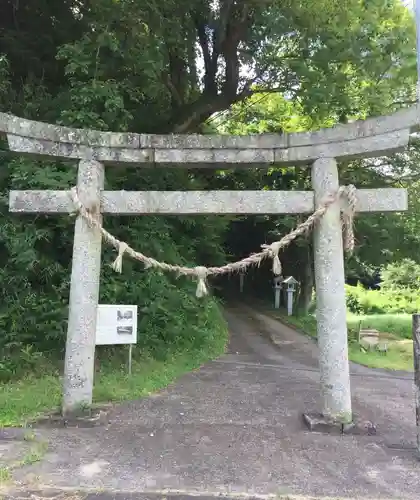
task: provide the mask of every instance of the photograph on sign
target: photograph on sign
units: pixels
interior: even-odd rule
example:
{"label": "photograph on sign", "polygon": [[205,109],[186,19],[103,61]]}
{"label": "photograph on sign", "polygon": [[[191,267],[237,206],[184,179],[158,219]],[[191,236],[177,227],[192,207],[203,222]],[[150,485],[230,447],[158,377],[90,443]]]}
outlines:
{"label": "photograph on sign", "polygon": [[118,309],[117,312],[117,320],[120,321],[128,320],[132,320],[133,316],[133,311],[128,309],[126,310],[122,310]]}
{"label": "photograph on sign", "polygon": [[103,345],[136,344],[137,340],[137,306],[133,305],[101,305],[98,306],[96,336],[96,345]]}
{"label": "photograph on sign", "polygon": [[120,335],[132,335],[133,333],[133,327],[131,326],[121,326],[117,327],[117,333]]}

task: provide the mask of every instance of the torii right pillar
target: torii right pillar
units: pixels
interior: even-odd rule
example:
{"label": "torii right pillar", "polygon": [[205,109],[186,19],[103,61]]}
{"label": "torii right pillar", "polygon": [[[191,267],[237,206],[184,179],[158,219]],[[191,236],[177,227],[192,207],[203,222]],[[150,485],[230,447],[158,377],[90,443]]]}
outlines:
{"label": "torii right pillar", "polygon": [[[345,281],[342,230],[339,200],[330,206],[315,228],[314,235],[314,250],[317,315],[317,335],[319,350],[319,359],[321,390],[323,408],[322,413],[325,418],[334,421],[348,423],[352,421],[352,413],[348,350],[346,314]],[[315,196],[315,205],[319,206],[327,195],[337,192],[339,188],[339,182],[337,165],[335,158],[322,158],[315,161],[312,167],[312,184]]]}
{"label": "torii right pillar", "polygon": [[[341,201],[337,200],[328,209],[314,229],[314,254],[316,298],[317,336],[319,351],[319,361],[322,407],[321,414],[304,414],[304,419],[310,430],[334,433],[377,433],[374,424],[365,420],[361,423],[355,419],[352,409],[346,313],[345,278],[341,213]],[[315,161],[312,166],[312,184],[314,191],[315,208],[322,205],[328,195],[332,195],[339,190],[339,175],[335,158],[323,157]],[[377,211],[381,205],[387,211],[407,209],[406,192],[405,199],[398,202],[383,189],[370,190],[369,207],[366,211]]]}

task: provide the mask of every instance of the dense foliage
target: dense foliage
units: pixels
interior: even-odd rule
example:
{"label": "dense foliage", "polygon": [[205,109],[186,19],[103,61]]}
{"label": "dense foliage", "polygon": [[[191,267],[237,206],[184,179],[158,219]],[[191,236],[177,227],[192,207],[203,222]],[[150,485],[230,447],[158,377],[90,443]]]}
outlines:
{"label": "dense foliage", "polygon": [[408,314],[417,313],[420,309],[420,298],[416,290],[404,288],[394,288],[390,290],[368,290],[360,285],[356,287],[350,286],[346,286],[347,310],[352,313],[365,315],[370,314],[393,314],[404,313]]}
{"label": "dense foliage", "polygon": [[[399,0],[293,2],[286,0],[219,0],[134,2],[130,0],[29,0],[21,3],[8,0],[0,4],[0,110],[43,121],[104,130],[162,133],[170,132],[243,133],[308,130],[394,110],[410,103],[415,95],[414,22]],[[62,351],[65,338],[73,221],[66,217],[15,217],[7,213],[8,189],[66,189],[75,183],[75,169],[56,161],[39,161],[0,155],[0,205],[3,216],[0,222],[0,348],[3,352],[2,373],[10,377],[23,362],[5,362],[14,353]],[[166,357],[170,352],[223,347],[226,332],[214,300],[196,301],[193,291],[194,284],[181,278],[143,270],[138,264],[125,261],[123,276],[115,275],[103,264],[100,302],[138,303],[140,311],[139,346],[156,357]],[[241,257],[296,225],[296,217],[260,217],[234,221],[220,217],[165,217],[108,218],[104,222],[111,232],[153,257],[176,263],[218,264],[228,257]],[[279,168],[213,173],[172,169],[159,171],[109,168],[106,181],[108,189],[307,189],[308,170]],[[415,214],[411,217],[375,215],[358,221],[360,248],[349,265],[353,277],[372,279],[376,269],[386,262],[410,256],[418,243]],[[392,176],[355,162],[342,168],[342,180],[366,187],[409,182],[413,190],[416,184],[405,178],[408,162],[411,175],[415,170],[416,145],[409,154],[391,160]],[[282,257],[288,273],[296,275],[302,283],[301,303],[307,304],[312,292],[311,246],[309,241],[301,241]],[[112,259],[108,250],[104,253],[104,263]]]}
{"label": "dense foliage", "polygon": [[416,290],[419,288],[420,280],[420,264],[408,258],[401,261],[390,263],[383,268],[381,272],[381,288],[390,290],[395,289],[406,288]]}

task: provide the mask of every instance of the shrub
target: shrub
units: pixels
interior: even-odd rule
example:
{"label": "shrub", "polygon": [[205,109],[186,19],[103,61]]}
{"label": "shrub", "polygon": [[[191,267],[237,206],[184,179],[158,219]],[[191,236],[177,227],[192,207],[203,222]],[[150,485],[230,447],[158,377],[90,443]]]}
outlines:
{"label": "shrub", "polygon": [[360,284],[356,287],[346,285],[346,297],[347,307],[349,311],[355,314],[393,314],[404,313],[411,314],[420,310],[420,295],[414,290],[406,288],[395,289],[366,290]]}
{"label": "shrub", "polygon": [[346,291],[346,303],[348,311],[353,312],[351,313],[359,314],[363,312],[363,308],[360,302],[358,297],[347,290]]}
{"label": "shrub", "polygon": [[420,265],[410,259],[403,259],[401,262],[391,263],[384,267],[381,273],[381,287],[384,289],[407,288],[412,289],[418,289],[420,285]]}

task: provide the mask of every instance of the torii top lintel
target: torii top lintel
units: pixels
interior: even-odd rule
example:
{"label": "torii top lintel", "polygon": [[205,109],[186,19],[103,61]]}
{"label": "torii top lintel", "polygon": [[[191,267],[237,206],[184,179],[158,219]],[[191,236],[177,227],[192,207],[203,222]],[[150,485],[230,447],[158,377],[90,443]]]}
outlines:
{"label": "torii top lintel", "polygon": [[127,163],[148,165],[153,164],[159,165],[176,164],[214,168],[218,165],[248,166],[257,164],[308,165],[319,157],[333,157],[339,159],[351,159],[359,157],[372,157],[399,151],[407,146],[410,133],[417,131],[420,126],[420,105],[398,111],[392,115],[372,118],[317,131],[286,134],[268,134],[241,136],[219,135],[160,135],[105,132],[65,127],[25,119],[4,113],[0,113],[0,133],[6,133],[10,151],[45,156],[52,156],[70,159],[91,159],[112,164]]}

